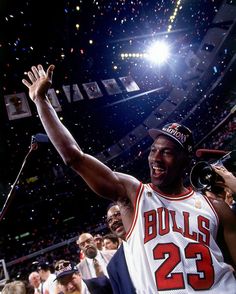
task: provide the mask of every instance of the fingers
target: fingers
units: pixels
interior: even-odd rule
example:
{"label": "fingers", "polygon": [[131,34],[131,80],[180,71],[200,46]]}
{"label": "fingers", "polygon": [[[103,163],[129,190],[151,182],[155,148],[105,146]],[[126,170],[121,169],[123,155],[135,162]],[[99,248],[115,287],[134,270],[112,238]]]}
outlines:
{"label": "fingers", "polygon": [[33,83],[37,80],[36,79],[34,75],[30,70],[28,73],[28,76],[31,82]]}
{"label": "fingers", "polygon": [[226,171],[226,169],[223,165],[217,166],[217,165],[213,167],[217,170],[223,171]]}
{"label": "fingers", "polygon": [[54,65],[50,65],[47,70],[47,72],[46,72],[41,64],[40,64],[36,67],[37,66],[32,66],[31,69],[31,71],[28,71],[27,76],[28,74],[28,77],[31,82],[31,83],[29,82],[25,79],[22,80],[22,83],[29,88],[30,87],[31,87],[33,83],[35,83],[38,79],[45,78],[50,79],[48,80],[52,81],[53,71],[55,67]]}
{"label": "fingers", "polygon": [[53,73],[53,71],[55,67],[54,65],[50,65],[47,70],[47,75],[51,82],[52,79]]}
{"label": "fingers", "polygon": [[39,72],[35,66],[32,66],[31,68],[34,75],[37,80],[40,76]]}
{"label": "fingers", "polygon": [[31,85],[27,80],[23,79],[22,82],[26,87],[30,88]]}
{"label": "fingers", "polygon": [[39,77],[45,77],[46,75],[46,74],[41,64],[39,65],[38,66],[38,71]]}
{"label": "fingers", "polygon": [[215,165],[217,166],[212,166],[215,172],[221,176],[222,177],[223,177],[230,174],[231,172],[228,170],[222,165]]}

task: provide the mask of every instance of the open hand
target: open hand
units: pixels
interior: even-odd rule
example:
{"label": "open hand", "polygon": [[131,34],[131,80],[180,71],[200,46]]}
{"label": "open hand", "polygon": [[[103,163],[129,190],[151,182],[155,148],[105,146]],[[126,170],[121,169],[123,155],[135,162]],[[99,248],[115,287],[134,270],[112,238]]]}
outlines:
{"label": "open hand", "polygon": [[30,72],[29,70],[27,74],[30,81],[28,81],[25,79],[21,80],[23,84],[28,87],[29,91],[29,95],[33,102],[37,99],[45,99],[48,90],[51,86],[52,82],[53,71],[55,67],[54,65],[50,65],[47,70],[45,73],[45,71],[41,64],[40,64],[36,67],[37,66],[32,66]]}

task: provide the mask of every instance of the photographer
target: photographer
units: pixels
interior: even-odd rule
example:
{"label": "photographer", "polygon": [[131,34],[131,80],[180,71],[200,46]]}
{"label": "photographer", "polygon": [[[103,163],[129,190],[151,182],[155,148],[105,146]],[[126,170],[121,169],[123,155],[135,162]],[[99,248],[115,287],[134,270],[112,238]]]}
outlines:
{"label": "photographer", "polygon": [[[219,175],[221,177],[216,181],[215,186],[221,188],[222,188],[222,192],[218,194],[217,195],[224,199],[225,202],[230,206],[232,210],[236,213],[236,204],[233,197],[233,194],[236,193],[236,177],[226,168],[222,165],[218,164],[220,165],[213,165],[211,166],[215,173]],[[210,191],[206,191],[205,194],[210,198],[216,198],[216,195]]]}

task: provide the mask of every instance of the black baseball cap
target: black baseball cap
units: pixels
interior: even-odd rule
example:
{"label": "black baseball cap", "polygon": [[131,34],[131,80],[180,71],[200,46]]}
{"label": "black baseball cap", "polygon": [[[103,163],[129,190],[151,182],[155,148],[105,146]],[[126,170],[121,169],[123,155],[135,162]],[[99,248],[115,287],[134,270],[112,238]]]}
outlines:
{"label": "black baseball cap", "polygon": [[37,263],[36,261],[35,264],[37,264],[37,270],[42,270],[46,271],[50,269],[50,267],[49,262],[45,261],[40,261]]}
{"label": "black baseball cap", "polygon": [[68,275],[70,275],[74,273],[79,272],[79,270],[75,262],[65,261],[64,260],[62,264],[61,262],[59,269],[56,269],[55,273],[56,275],[56,279],[54,280],[59,280],[59,279]]}
{"label": "black baseball cap", "polygon": [[192,131],[190,129],[183,125],[178,123],[169,123],[165,125],[160,129],[149,129],[148,132],[149,134],[152,138],[154,141],[158,136],[163,135],[165,135],[171,138],[181,146],[186,152],[190,154],[193,152],[194,144]]}

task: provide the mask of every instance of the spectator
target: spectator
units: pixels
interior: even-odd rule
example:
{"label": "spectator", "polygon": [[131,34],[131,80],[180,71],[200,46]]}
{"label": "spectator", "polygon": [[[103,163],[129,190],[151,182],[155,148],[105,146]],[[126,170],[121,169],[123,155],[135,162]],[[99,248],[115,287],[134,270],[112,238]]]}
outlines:
{"label": "spectator", "polygon": [[94,240],[94,241],[98,249],[98,250],[102,251],[104,246],[103,242],[103,238],[100,234],[96,234],[93,236]]}
{"label": "spectator", "polygon": [[[40,276],[38,272],[31,272],[29,275],[28,279],[31,286],[32,285],[34,288],[34,294],[43,294],[47,292],[43,292],[43,283],[41,283],[41,281]],[[48,292],[46,293],[48,294]]]}
{"label": "spectator", "polygon": [[135,294],[136,291],[130,277],[125,257],[124,246],[126,246],[125,238],[126,234],[121,217],[119,206],[115,204],[109,206],[107,213],[107,222],[108,226],[112,233],[118,237],[123,240],[123,241],[117,251],[112,258],[108,264],[107,269],[111,283],[114,294],[124,294],[122,293],[131,294]]}
{"label": "spectator", "polygon": [[106,276],[103,276],[91,279],[85,280],[82,279],[78,268],[74,262],[63,260],[61,260],[56,263],[55,269],[56,267],[56,279],[58,283],[59,288],[61,289],[63,294],[67,294],[71,293],[78,294],[78,293],[83,294],[112,294],[112,289],[109,280]]}
{"label": "spectator", "polygon": [[119,242],[119,238],[113,234],[106,234],[103,239],[105,249],[108,250],[117,250],[120,244]]}
{"label": "spectator", "polygon": [[1,293],[4,294],[34,294],[34,287],[31,285],[26,281],[12,281],[14,282],[10,282],[6,284],[5,284],[4,288],[3,288]]}
{"label": "spectator", "polygon": [[106,275],[108,277],[107,271],[106,267],[115,252],[114,250],[104,251],[103,252],[98,250],[95,243],[92,235],[88,233],[84,233],[79,236],[79,237],[77,241],[77,244],[84,253],[85,255],[85,259],[80,262],[78,266],[82,276],[82,278],[87,279],[94,278],[102,275]]}
{"label": "spectator", "polygon": [[56,284],[54,281],[56,277],[51,271],[51,268],[48,262],[45,262],[43,261],[38,263],[37,268],[41,279],[43,283],[43,294],[55,294]]}

